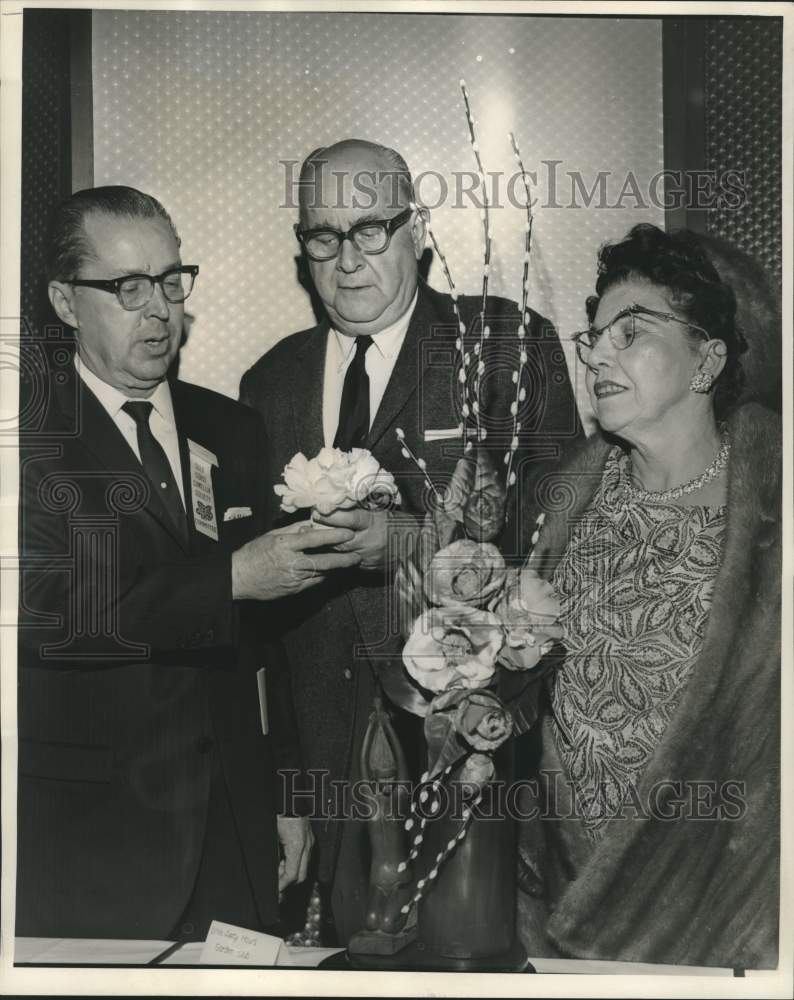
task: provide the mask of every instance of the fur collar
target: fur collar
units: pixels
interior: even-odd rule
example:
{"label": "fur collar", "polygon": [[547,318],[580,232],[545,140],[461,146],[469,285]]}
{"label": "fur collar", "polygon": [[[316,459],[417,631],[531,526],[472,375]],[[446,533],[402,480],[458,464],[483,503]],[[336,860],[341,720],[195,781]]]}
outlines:
{"label": "fur collar", "polygon": [[[779,851],[781,499],[780,494],[781,437],[780,418],[754,403],[736,411],[729,423],[731,435],[725,543],[703,645],[685,693],[637,787],[641,800],[658,784],[682,782],[685,789],[712,783],[722,789],[728,781],[740,787],[744,809],[740,818],[697,821],[690,815],[670,823],[657,817],[611,820],[597,848],[590,851],[578,822],[542,822],[546,855],[536,861],[548,884],[550,912],[547,935],[562,954],[584,958],[752,968],[773,968],[777,960]],[[565,472],[570,504],[549,518],[547,533],[536,553],[544,576],[552,571],[566,543],[570,518],[585,507],[597,486],[609,444],[599,436],[589,441]],[[559,770],[547,715],[543,727],[543,769]]]}

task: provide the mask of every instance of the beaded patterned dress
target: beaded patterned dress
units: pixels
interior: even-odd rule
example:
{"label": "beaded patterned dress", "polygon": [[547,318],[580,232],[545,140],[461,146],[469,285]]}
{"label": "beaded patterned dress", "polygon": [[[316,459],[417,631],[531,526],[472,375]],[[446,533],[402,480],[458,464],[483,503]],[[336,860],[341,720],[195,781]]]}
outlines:
{"label": "beaded patterned dress", "polygon": [[642,774],[682,696],[701,648],[721,553],[725,524],[725,507],[681,506],[669,501],[631,498],[628,455],[616,446],[608,456],[600,487],[578,525],[554,574],[554,585],[560,595],[567,653],[564,666],[551,677],[551,699],[556,743],[578,802],[579,813],[592,840],[600,839],[609,816],[614,815]]}

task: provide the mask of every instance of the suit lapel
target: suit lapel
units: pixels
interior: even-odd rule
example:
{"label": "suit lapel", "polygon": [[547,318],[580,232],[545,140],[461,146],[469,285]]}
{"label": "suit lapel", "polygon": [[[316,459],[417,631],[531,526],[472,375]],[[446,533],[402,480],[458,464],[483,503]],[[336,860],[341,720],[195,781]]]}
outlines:
{"label": "suit lapel", "polygon": [[311,333],[297,355],[291,389],[291,402],[295,435],[295,451],[303,451],[309,459],[314,457],[324,445],[323,420],[323,400],[325,361],[329,325],[326,319]]}
{"label": "suit lapel", "polygon": [[[121,475],[146,476],[141,463],[117,426],[105,409],[76,373],[71,373],[63,383],[56,382],[56,393],[62,413],[70,424],[74,422],[73,408],[76,402],[78,409],[77,422],[80,443],[93,455],[104,469]],[[184,549],[184,541],[166,509],[153,489],[149,489],[143,509],[150,516]]]}
{"label": "suit lapel", "polygon": [[398,416],[415,393],[422,380],[427,359],[423,350],[423,343],[428,336],[432,336],[434,327],[443,321],[436,311],[425,287],[420,285],[418,299],[403,343],[367,440],[368,450],[373,450],[385,433],[392,427]]}
{"label": "suit lapel", "polygon": [[[427,363],[422,347],[427,337],[432,336],[437,327],[454,325],[454,317],[445,315],[437,308],[432,291],[420,282],[418,299],[402,346],[367,439],[366,448],[373,450],[382,437],[392,426],[420,385]],[[325,361],[330,324],[326,318],[311,332],[302,348],[297,352],[291,390],[291,400],[296,446],[310,458],[317,454],[324,444],[323,423],[323,401]]]}
{"label": "suit lapel", "polygon": [[[429,337],[437,344],[441,327],[448,331],[455,318],[445,315],[441,304],[444,299],[434,300],[435,293],[420,282],[418,299],[402,346],[367,441],[367,446],[372,452],[389,431],[393,436],[400,414],[404,431],[414,450],[421,456],[423,439],[420,421],[422,405],[431,400],[433,405],[448,409],[450,379],[454,377],[454,364],[431,365],[428,344]],[[401,647],[401,641],[392,636],[384,647],[382,634],[383,620],[390,620],[386,606],[392,599],[391,587],[364,587],[348,590],[347,594],[366,646],[394,655]],[[404,411],[421,387],[423,394],[421,404],[413,407],[409,414]],[[449,341],[454,341],[454,326]],[[376,669],[381,664],[374,659]],[[447,415],[447,425],[451,418]]]}

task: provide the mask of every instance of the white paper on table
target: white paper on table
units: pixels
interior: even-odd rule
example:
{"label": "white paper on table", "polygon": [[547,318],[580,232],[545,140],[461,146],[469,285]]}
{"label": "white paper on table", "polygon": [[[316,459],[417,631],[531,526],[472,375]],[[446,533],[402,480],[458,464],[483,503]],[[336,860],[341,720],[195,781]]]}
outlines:
{"label": "white paper on table", "polygon": [[[291,946],[281,942],[275,966],[287,968],[294,967],[312,968],[316,967],[326,958],[343,950],[339,948],[330,948]],[[198,965],[201,953],[204,946],[204,942],[190,942],[185,944],[162,961],[161,965],[190,966]],[[221,961],[215,964],[223,964]]]}
{"label": "white paper on table", "polygon": [[59,965],[80,964],[114,964],[145,965],[172,946],[172,941],[101,939],[47,938],[16,938],[14,953],[14,963],[35,963]]}
{"label": "white paper on table", "polygon": [[219,921],[212,921],[210,928],[199,957],[199,964],[220,965],[242,965],[271,966],[275,965],[282,942],[280,938],[257,931],[239,927]]}

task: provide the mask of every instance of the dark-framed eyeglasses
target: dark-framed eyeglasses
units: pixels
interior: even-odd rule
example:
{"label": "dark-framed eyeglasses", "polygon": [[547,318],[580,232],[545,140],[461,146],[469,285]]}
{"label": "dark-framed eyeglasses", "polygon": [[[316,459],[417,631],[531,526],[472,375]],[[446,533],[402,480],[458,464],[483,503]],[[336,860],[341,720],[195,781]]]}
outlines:
{"label": "dark-framed eyeglasses", "polygon": [[618,351],[626,350],[632,345],[638,330],[638,321],[642,321],[643,317],[649,317],[664,321],[673,321],[695,330],[710,340],[710,336],[706,330],[671,313],[654,310],[638,304],[633,304],[618,312],[610,322],[600,329],[593,327],[575,334],[571,339],[575,342],[578,359],[586,365],[591,352],[603,335],[607,334],[612,345]]}
{"label": "dark-framed eyeglasses", "polygon": [[344,241],[349,239],[360,252],[369,255],[381,254],[388,249],[393,234],[409,220],[413,210],[409,207],[392,218],[384,220],[368,220],[355,224],[345,232],[329,227],[303,229],[298,223],[293,227],[297,238],[304,248],[308,257],[315,261],[326,261],[336,258]]}
{"label": "dark-framed eyeglasses", "polygon": [[192,292],[199,269],[199,265],[183,265],[168,270],[159,275],[137,274],[126,275],[113,279],[74,279],[64,283],[76,286],[89,287],[115,294],[122,308],[131,311],[144,307],[153,297],[155,284],[159,284],[168,303],[177,304],[184,302]]}

